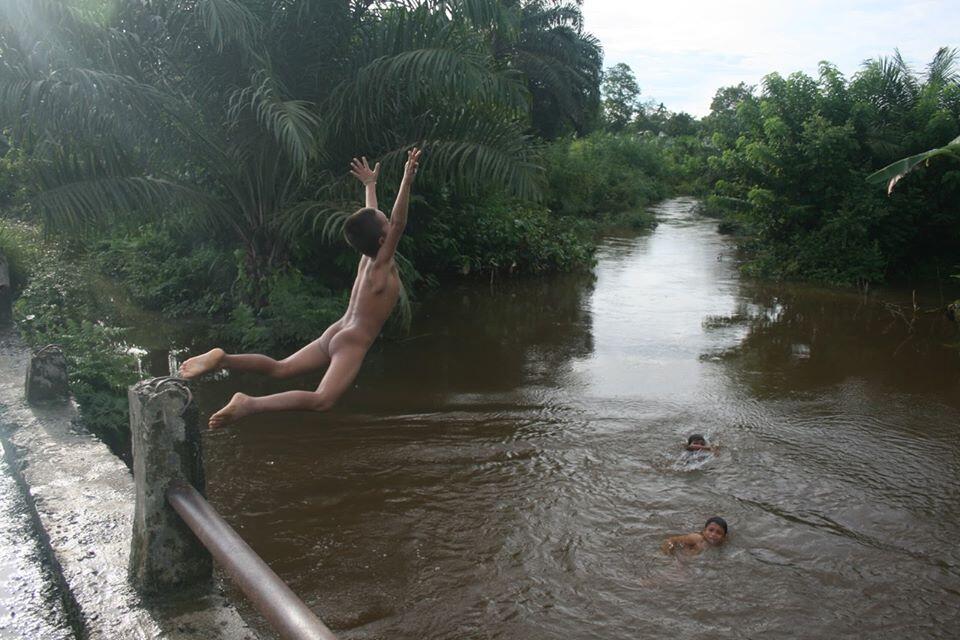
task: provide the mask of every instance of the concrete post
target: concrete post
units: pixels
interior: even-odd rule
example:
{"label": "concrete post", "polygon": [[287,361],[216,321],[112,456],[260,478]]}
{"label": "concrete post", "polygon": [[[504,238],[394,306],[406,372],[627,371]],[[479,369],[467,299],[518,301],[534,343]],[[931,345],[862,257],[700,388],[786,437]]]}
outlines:
{"label": "concrete post", "polygon": [[180,379],[161,377],[142,381],[128,389],[136,500],[132,544],[128,572],[130,583],[144,595],[159,594],[206,581],[212,576],[212,557],[166,500],[165,492],[172,481],[182,481],[188,483],[202,493],[205,487],[198,410],[187,385]]}
{"label": "concrete post", "polygon": [[0,327],[9,326],[12,322],[12,314],[13,292],[12,292],[8,261],[3,253],[0,253]]}
{"label": "concrete post", "polygon": [[29,404],[62,403],[69,400],[69,391],[66,359],[61,347],[57,345],[48,345],[32,353],[26,374],[25,385],[26,400]]}

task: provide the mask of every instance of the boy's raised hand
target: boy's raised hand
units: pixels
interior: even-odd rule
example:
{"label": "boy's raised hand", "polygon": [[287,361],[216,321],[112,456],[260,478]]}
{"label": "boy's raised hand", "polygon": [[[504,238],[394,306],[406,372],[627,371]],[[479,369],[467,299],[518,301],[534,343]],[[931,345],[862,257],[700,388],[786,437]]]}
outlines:
{"label": "boy's raised hand", "polygon": [[404,179],[411,181],[416,174],[419,159],[422,153],[422,150],[415,147],[408,151],[408,157],[404,167]]}
{"label": "boy's raised hand", "polygon": [[380,170],[380,162],[376,163],[372,170],[369,166],[366,157],[362,157],[361,160],[353,158],[350,164],[351,168],[350,173],[365,185],[376,182],[378,178]]}

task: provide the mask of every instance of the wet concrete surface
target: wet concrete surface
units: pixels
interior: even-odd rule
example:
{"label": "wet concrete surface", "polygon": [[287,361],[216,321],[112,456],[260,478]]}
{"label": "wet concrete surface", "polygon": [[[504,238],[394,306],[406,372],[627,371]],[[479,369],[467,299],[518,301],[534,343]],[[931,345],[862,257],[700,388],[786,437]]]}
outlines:
{"label": "wet concrete surface", "polygon": [[[73,626],[79,636],[94,639],[161,638],[178,640],[223,638],[255,640],[256,636],[217,589],[201,588],[197,593],[184,593],[147,603],[127,584],[127,573],[134,508],[134,482],[127,468],[101,441],[75,427],[76,407],[72,404],[42,408],[29,407],[23,400],[23,378],[30,353],[15,334],[0,335],[0,434],[7,455],[9,476],[3,488],[22,486],[30,488],[24,496],[25,511],[40,525],[40,546],[55,579],[44,581],[38,569],[22,574],[24,592],[49,593],[52,583],[60,582],[63,586],[67,627]],[[15,593],[12,608],[20,609]],[[54,633],[50,638],[71,637]],[[18,637],[48,637],[29,634]]]}
{"label": "wet concrete surface", "polygon": [[30,638],[36,640],[64,640],[75,637],[61,599],[62,594],[50,569],[46,564],[40,544],[36,538],[33,524],[19,488],[13,478],[6,460],[0,454],[0,638]]}

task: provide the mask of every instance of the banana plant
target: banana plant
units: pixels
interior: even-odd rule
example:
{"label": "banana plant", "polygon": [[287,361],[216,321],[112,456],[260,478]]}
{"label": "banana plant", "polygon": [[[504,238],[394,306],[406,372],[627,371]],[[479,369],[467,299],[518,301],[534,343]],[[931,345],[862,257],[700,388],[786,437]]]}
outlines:
{"label": "banana plant", "polygon": [[939,156],[945,156],[960,160],[960,135],[945,146],[929,150],[925,152],[897,160],[867,177],[868,183],[887,183],[887,195],[891,194],[896,184],[908,173],[923,163],[928,163],[930,159]]}

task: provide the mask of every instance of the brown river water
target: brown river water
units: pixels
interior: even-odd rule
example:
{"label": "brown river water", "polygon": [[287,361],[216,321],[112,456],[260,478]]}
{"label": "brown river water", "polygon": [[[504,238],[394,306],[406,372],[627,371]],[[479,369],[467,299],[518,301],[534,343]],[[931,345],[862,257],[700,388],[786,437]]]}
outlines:
{"label": "brown river water", "polygon": [[[211,501],[257,552],[343,639],[440,639],[957,637],[960,606],[960,358],[955,327],[938,315],[922,314],[913,324],[888,303],[909,304],[909,292],[888,291],[866,297],[855,292],[754,282],[739,276],[731,241],[717,234],[715,222],[696,215],[696,201],[680,198],[656,207],[662,224],[650,235],[604,239],[593,275],[479,283],[445,288],[423,299],[408,337],[378,342],[352,390],[330,414],[257,416],[206,436],[208,491]],[[697,530],[715,513],[731,524],[727,545],[695,557],[669,558],[658,550],[666,535]],[[255,394],[314,386],[319,377],[269,384],[252,376],[233,375],[200,385],[200,404],[209,414],[239,390]],[[681,445],[695,431],[721,446],[717,456],[684,460]],[[939,292],[921,294],[920,307],[940,307]]]}

